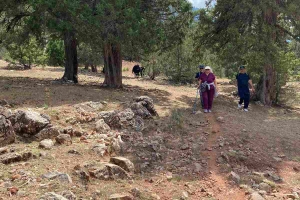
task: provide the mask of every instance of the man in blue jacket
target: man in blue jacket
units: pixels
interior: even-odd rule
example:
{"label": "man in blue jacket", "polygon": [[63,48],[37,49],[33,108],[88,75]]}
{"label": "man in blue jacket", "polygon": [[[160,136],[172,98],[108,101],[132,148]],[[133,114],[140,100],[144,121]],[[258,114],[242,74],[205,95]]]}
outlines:
{"label": "man in blue jacket", "polygon": [[246,73],[246,69],[245,66],[240,66],[239,69],[239,73],[236,77],[237,80],[238,92],[240,99],[239,103],[238,104],[238,108],[242,108],[242,104],[244,103],[243,111],[248,112],[248,108],[250,100],[250,95],[249,84],[251,87],[252,92],[255,92],[255,90],[250,76]]}
{"label": "man in blue jacket", "polygon": [[[203,65],[199,65],[199,72],[197,72],[195,78],[197,82],[198,82],[202,73],[204,73],[204,70],[205,66]],[[200,89],[199,90],[200,98],[202,109],[204,107],[202,93]]]}

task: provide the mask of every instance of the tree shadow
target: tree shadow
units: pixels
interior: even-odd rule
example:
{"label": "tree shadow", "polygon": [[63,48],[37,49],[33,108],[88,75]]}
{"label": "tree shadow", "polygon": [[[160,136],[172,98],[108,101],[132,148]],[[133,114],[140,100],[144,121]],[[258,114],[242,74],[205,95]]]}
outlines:
{"label": "tree shadow", "polygon": [[165,91],[156,89],[150,90],[144,89],[138,86],[124,85],[124,89],[112,89],[100,87],[99,83],[69,84],[62,84],[49,78],[38,79],[36,78],[14,77],[1,77],[0,82],[0,91],[1,89],[0,99],[5,99],[11,104],[20,107],[42,107],[46,105],[50,107],[54,107],[66,105],[71,105],[89,101],[104,101],[118,103],[131,102],[135,96],[147,95],[154,99],[156,105],[162,105],[169,101],[168,97],[170,93]]}

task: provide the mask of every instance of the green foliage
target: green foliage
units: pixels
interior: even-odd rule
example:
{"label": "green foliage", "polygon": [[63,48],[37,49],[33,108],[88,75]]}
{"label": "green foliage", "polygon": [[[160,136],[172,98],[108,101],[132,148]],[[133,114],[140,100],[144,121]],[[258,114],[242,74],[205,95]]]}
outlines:
{"label": "green foliage", "polygon": [[45,65],[47,58],[44,52],[44,46],[39,43],[34,37],[31,37],[26,40],[22,41],[20,40],[22,39],[17,36],[11,36],[10,41],[9,43],[6,43],[5,48],[7,49],[9,58],[6,60],[8,61],[15,64],[20,64],[24,66],[24,68],[31,68],[33,64],[34,65]]}
{"label": "green foliage", "polygon": [[125,72],[129,71],[129,68],[123,68],[122,71]]}
{"label": "green foliage", "polygon": [[88,66],[93,65],[97,66],[98,65],[103,65],[103,58],[101,50],[98,48],[92,48],[92,46],[88,44],[84,43],[82,43],[79,45],[78,52],[78,62],[83,65],[87,65]]}
{"label": "green foliage", "polygon": [[64,64],[64,59],[65,55],[64,50],[64,45],[62,40],[52,39],[47,43],[46,53],[47,55],[47,64],[51,66],[63,66]]}

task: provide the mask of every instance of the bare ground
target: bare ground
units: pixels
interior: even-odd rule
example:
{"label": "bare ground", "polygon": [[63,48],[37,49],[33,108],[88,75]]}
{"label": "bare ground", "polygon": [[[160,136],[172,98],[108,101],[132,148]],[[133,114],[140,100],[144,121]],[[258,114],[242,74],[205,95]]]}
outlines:
{"label": "bare ground", "polygon": [[[179,199],[184,191],[189,192],[189,199],[218,199],[222,200],[231,199],[239,200],[248,199],[247,189],[243,189],[238,186],[244,184],[254,186],[268,178],[257,176],[255,172],[272,171],[284,180],[280,183],[275,183],[271,193],[265,196],[266,199],[286,199],[285,194],[289,194],[300,189],[300,173],[293,169],[300,168],[300,114],[295,110],[280,108],[269,108],[251,103],[249,114],[236,109],[237,99],[229,94],[235,88],[227,84],[228,80],[222,80],[221,95],[215,101],[212,114],[205,115],[200,112],[192,115],[192,106],[195,99],[196,92],[195,88],[186,86],[173,86],[162,80],[152,81],[145,79],[134,79],[130,72],[130,68],[134,63],[125,63],[125,68],[129,68],[129,72],[124,73],[124,89],[112,90],[99,87],[104,77],[100,74],[84,72],[79,74],[80,84],[76,85],[61,85],[52,81],[62,76],[63,69],[50,67],[33,69],[28,71],[9,70],[5,68],[6,63],[2,62],[0,69],[0,100],[4,99],[13,105],[13,109],[29,108],[50,115],[53,123],[64,127],[72,125],[65,120],[75,116],[81,118],[72,105],[89,101],[108,101],[106,110],[123,109],[137,96],[147,95],[154,99],[155,105],[160,117],[146,123],[146,129],[141,133],[133,132],[129,134],[126,141],[128,148],[123,152],[124,156],[129,158],[135,163],[137,171],[134,177],[134,182],[122,181],[106,181],[92,180],[88,185],[84,186],[80,179],[73,174],[73,168],[78,164],[93,160],[100,161],[110,159],[100,157],[90,151],[90,147],[98,141],[81,142],[78,138],[73,138],[73,144],[69,146],[58,146],[47,152],[47,157],[31,160],[25,163],[17,163],[9,165],[1,165],[0,198],[5,199],[36,199],[46,192],[70,190],[83,199],[107,199],[109,195],[118,192],[127,192],[134,188],[138,188],[148,194],[140,199],[156,199],[152,194],[157,194],[162,199]],[[71,185],[63,185],[53,181],[35,179],[46,172],[55,170],[71,174],[73,181]],[[17,187],[26,193],[26,197],[14,196],[10,197],[4,183],[22,170],[32,174],[12,182]],[[19,142],[10,146],[16,149],[28,149],[39,154],[38,142],[26,143]],[[92,122],[73,125],[74,127],[91,133],[94,127]],[[232,170],[241,176],[240,183],[234,182],[230,176]],[[71,149],[76,149],[81,155],[71,155],[67,153]],[[166,174],[172,172],[173,179],[167,181]],[[198,104],[197,110],[201,111]],[[297,107],[296,103],[292,104]]]}

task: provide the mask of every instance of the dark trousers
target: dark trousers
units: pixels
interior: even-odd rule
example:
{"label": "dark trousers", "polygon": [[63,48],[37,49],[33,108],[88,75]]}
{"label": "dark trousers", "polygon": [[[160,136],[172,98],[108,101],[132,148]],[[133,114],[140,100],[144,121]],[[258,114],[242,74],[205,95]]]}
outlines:
{"label": "dark trousers", "polygon": [[202,90],[199,90],[200,96],[200,101],[202,108],[204,108],[203,95],[201,91]]}
{"label": "dark trousers", "polygon": [[247,92],[243,93],[241,96],[240,94],[240,99],[239,103],[240,105],[244,103],[244,109],[248,109],[249,104],[250,100],[250,96],[249,92]]}
{"label": "dark trousers", "polygon": [[212,107],[214,97],[215,89],[214,87],[211,87],[209,91],[208,89],[204,92],[202,92],[203,103],[204,105],[204,109],[209,109],[209,111]]}

